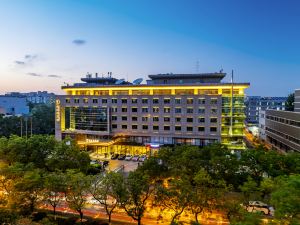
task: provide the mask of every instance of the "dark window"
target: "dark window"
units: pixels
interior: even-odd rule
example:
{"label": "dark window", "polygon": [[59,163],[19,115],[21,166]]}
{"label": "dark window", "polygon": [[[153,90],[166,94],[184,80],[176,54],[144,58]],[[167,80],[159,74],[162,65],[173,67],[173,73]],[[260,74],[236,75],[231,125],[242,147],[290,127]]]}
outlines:
{"label": "dark window", "polygon": [[180,117],[176,117],[175,120],[177,122],[181,122],[181,118]]}
{"label": "dark window", "polygon": [[142,113],[148,113],[148,108],[144,108],[143,106],[142,111]]}
{"label": "dark window", "polygon": [[170,122],[170,117],[164,117],[164,122]]}
{"label": "dark window", "polygon": [[107,99],[102,99],[102,104],[106,104],[107,103]]}
{"label": "dark window", "polygon": [[112,124],[112,129],[117,129],[117,124]]}
{"label": "dark window", "polygon": [[217,132],[217,127],[210,127],[210,132]]}
{"label": "dark window", "polygon": [[159,121],[159,117],[153,117],[153,120],[154,122],[158,122]]}
{"label": "dark window", "polygon": [[143,104],[147,104],[148,103],[148,99],[142,99],[142,102]]}
{"label": "dark window", "polygon": [[127,116],[122,116],[122,121],[127,121]]}
{"label": "dark window", "polygon": [[187,108],[187,113],[193,113],[193,108]]}
{"label": "dark window", "polygon": [[170,99],[169,98],[165,98],[164,100],[164,104],[170,104]]}
{"label": "dark window", "polygon": [[122,104],[127,104],[127,99],[123,99],[121,100]]}
{"label": "dark window", "polygon": [[142,129],[144,130],[148,130],[148,125],[142,125]]}
{"label": "dark window", "polygon": [[170,130],[170,126],[164,126],[164,130],[166,131]]}
{"label": "dark window", "polygon": [[180,98],[176,98],[175,100],[175,104],[181,104],[181,99]]}
{"label": "dark window", "polygon": [[187,104],[193,104],[193,99],[191,98],[187,98],[186,102],[187,100]]}
{"label": "dark window", "polygon": [[98,99],[92,99],[93,104],[94,103],[98,103]]}
{"label": "dark window", "polygon": [[201,123],[205,123],[205,118],[204,117],[200,117],[199,119],[198,117],[198,122]]}
{"label": "dark window", "polygon": [[79,99],[77,98],[75,98],[74,101],[74,103],[79,103]]}
{"label": "dark window", "polygon": [[132,99],[132,103],[135,104],[138,102],[138,99]]}
{"label": "dark window", "polygon": [[132,117],[132,121],[137,121],[138,119],[138,117]]}
{"label": "dark window", "polygon": [[175,131],[181,131],[181,126],[175,126]]}
{"label": "dark window", "polygon": [[117,103],[117,99],[114,98],[111,100],[113,104],[116,104]]}
{"label": "dark window", "polygon": [[193,127],[187,127],[187,130],[188,132],[192,132],[193,131]]}
{"label": "dark window", "polygon": [[159,130],[159,126],[153,126],[153,130]]}
{"label": "dark window", "polygon": [[122,129],[127,129],[127,125],[122,125]]}
{"label": "dark window", "polygon": [[198,131],[200,132],[204,132],[205,131],[205,127],[198,127]]}
{"label": "dark window", "polygon": [[159,103],[159,99],[155,98],[154,100],[153,98],[153,104],[158,104]]}
{"label": "dark window", "polygon": [[133,107],[132,110],[132,112],[137,112],[138,111],[136,107]]}
{"label": "dark window", "polygon": [[181,113],[181,108],[175,108],[175,113]]}
{"label": "dark window", "polygon": [[217,118],[210,118],[210,122],[213,123],[217,123]]}
{"label": "dark window", "polygon": [[198,100],[198,104],[205,104],[205,98],[199,98]]}
{"label": "dark window", "polygon": [[191,123],[192,121],[193,123],[193,118],[187,118],[187,122]]}
{"label": "dark window", "polygon": [[132,125],[132,129],[138,129],[138,125]]}
{"label": "dark window", "polygon": [[113,116],[111,117],[112,121],[116,121],[117,120],[117,116]]}
{"label": "dark window", "polygon": [[70,103],[70,99],[68,98],[66,99],[65,100],[66,103]]}
{"label": "dark window", "polygon": [[126,107],[122,107],[122,112],[127,112],[127,108]]}

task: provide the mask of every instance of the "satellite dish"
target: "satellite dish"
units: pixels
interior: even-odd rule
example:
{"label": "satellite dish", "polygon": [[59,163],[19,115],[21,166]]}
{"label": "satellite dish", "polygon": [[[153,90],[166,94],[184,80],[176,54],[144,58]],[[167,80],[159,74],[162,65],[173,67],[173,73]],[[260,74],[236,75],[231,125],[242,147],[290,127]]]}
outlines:
{"label": "satellite dish", "polygon": [[120,84],[121,84],[126,80],[124,79],[120,79],[116,81],[115,84],[119,85]]}
{"label": "satellite dish", "polygon": [[133,81],[134,86],[135,85],[141,84],[141,83],[143,80],[143,78],[139,78]]}

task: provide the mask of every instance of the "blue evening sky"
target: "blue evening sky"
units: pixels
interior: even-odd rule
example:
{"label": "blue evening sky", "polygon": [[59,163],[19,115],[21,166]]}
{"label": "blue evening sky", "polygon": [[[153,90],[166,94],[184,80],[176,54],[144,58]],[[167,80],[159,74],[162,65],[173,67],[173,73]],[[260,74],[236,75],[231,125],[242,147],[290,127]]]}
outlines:
{"label": "blue evening sky", "polygon": [[45,90],[61,93],[60,87],[64,82],[71,83],[77,82],[88,72],[104,74],[111,70],[116,77],[131,80],[140,77],[146,79],[148,74],[163,73],[182,73],[215,72],[222,69],[229,74],[233,68],[236,82],[250,82],[251,86],[247,91],[247,95],[285,96],[300,86],[300,1],[294,0],[140,0],[0,0],[0,92]]}

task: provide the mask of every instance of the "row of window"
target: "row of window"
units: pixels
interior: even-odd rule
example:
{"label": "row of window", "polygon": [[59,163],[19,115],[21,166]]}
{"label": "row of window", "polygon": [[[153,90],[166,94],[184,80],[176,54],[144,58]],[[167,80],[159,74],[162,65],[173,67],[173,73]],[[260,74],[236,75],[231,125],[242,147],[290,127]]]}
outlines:
{"label": "row of window", "polygon": [[[218,119],[214,117],[209,119],[210,123],[217,123],[218,121]],[[150,121],[150,117],[144,116],[142,117],[141,117],[143,122],[145,122]],[[205,123],[205,117],[199,117],[198,119],[198,123]],[[186,118],[186,122],[191,123],[195,122],[194,121],[194,118]],[[120,117],[122,121],[126,121],[129,120],[128,117],[129,116],[122,116]],[[181,117],[175,117],[175,122],[181,122],[183,121]],[[170,122],[171,120],[171,118],[169,117],[164,117],[163,120],[165,122]],[[114,115],[111,117],[112,121],[117,121],[118,119],[119,118],[115,115]],[[159,122],[159,117],[154,117],[152,118],[153,122]],[[130,118],[132,119],[130,120],[134,121],[138,121],[138,117],[136,116],[134,116]]]}
{"label": "row of window", "polygon": [[[112,129],[118,129],[118,126],[121,126],[121,129],[128,129],[128,127],[129,126],[125,125],[112,124]],[[189,126],[185,128],[187,132],[192,132],[194,131],[194,127],[192,127]],[[142,130],[149,130],[149,127],[151,126],[145,125],[140,125]],[[170,131],[171,127],[169,126],[164,126],[163,125],[162,130],[166,131]],[[175,131],[182,131],[183,129],[183,127],[181,126],[175,126]],[[152,126],[153,131],[158,131],[161,129],[159,129],[160,127],[156,125]],[[217,127],[211,127],[209,128],[210,132],[217,132]],[[201,127],[203,126],[199,127],[198,126],[198,131],[201,132],[205,132],[205,127]],[[131,125],[131,129],[133,130],[137,130],[139,125]]]}
{"label": "row of window", "polygon": [[276,130],[272,129],[268,127],[266,127],[266,130],[277,135],[278,135],[283,138],[287,140],[291,140],[290,141],[295,143],[299,145],[300,145],[300,139],[298,139],[283,133]]}
{"label": "row of window", "polygon": [[284,118],[273,116],[267,115],[266,117],[267,119],[282,123],[291,125],[293,126],[300,127],[300,121],[296,121]]}
{"label": "row of window", "polygon": [[[192,108],[186,108],[185,112],[189,114],[196,112],[195,113],[197,112],[197,111]],[[140,111],[142,113],[149,113],[150,111],[148,107],[142,107]],[[175,113],[184,113],[182,109],[183,108],[177,107],[173,109]],[[163,110],[164,113],[171,113],[171,108],[169,107],[164,107]],[[153,107],[152,110],[153,113],[158,113],[160,112],[160,108],[158,107]],[[216,114],[218,111],[218,109],[216,108],[211,108],[210,111],[211,114]],[[198,108],[198,112],[200,114],[205,114],[205,108]],[[131,112],[137,113],[139,111],[137,107],[131,107]],[[128,112],[128,108],[126,107],[122,107],[121,110],[121,112]],[[112,112],[118,112],[118,108],[117,107],[113,107],[111,108]]]}
{"label": "row of window", "polygon": [[[131,101],[132,104],[137,104],[140,100],[142,104],[146,104],[150,103],[150,100],[147,98],[138,99],[136,98],[132,98]],[[112,98],[111,101],[112,104],[117,104],[119,100],[122,104],[126,104],[128,103],[128,99],[125,98],[123,99]],[[195,100],[196,99],[191,98],[187,98],[186,100],[186,104],[194,104]],[[214,105],[218,103],[218,99],[216,98],[211,98],[209,103]],[[183,102],[181,98],[175,98],[174,100],[175,104],[182,104]],[[204,104],[206,103],[206,99],[204,98],[199,98],[198,100],[198,104]],[[163,101],[164,104],[169,104],[171,103],[171,99],[169,98],[164,98]],[[157,98],[153,98],[152,101],[153,104],[159,104],[160,102],[161,101]],[[102,104],[106,104],[108,103],[108,99],[104,99],[105,98],[101,99],[101,101]],[[90,99],[93,101],[91,102],[95,104],[99,103],[98,99],[94,98],[96,99]],[[89,99],[88,98],[84,98],[82,99],[83,103],[88,103],[89,101]],[[80,103],[80,99],[78,98],[74,98],[74,103]],[[71,99],[69,98],[67,98],[65,99],[66,103],[71,103]]]}

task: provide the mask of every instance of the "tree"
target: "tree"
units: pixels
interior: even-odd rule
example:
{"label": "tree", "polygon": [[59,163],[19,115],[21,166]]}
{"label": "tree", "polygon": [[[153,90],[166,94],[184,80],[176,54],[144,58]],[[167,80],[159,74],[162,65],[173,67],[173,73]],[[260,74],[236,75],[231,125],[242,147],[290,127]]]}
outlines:
{"label": "tree", "polygon": [[271,194],[271,203],[275,208],[275,215],[276,217],[286,221],[291,222],[300,221],[300,174],[295,174],[297,175],[293,175],[282,177],[278,177],[275,181],[275,189]]}
{"label": "tree", "polygon": [[194,214],[196,223],[199,223],[198,219],[198,215],[204,211],[202,210],[207,210],[211,211],[215,209],[219,206],[221,198],[227,190],[226,183],[222,180],[213,180],[209,174],[203,169],[201,169],[196,175],[194,179],[194,181],[195,185],[192,186],[191,195],[191,197],[189,203],[189,207],[190,211]]}
{"label": "tree", "polygon": [[94,198],[95,199],[102,205],[103,205],[105,209],[108,216],[109,223],[111,223],[111,217],[114,210],[117,206],[119,204],[118,199],[119,192],[122,187],[123,181],[124,183],[123,178],[121,174],[114,172],[110,172],[106,174],[102,174],[98,176],[94,176],[92,181],[92,185],[91,186],[90,191]]}
{"label": "tree", "polygon": [[190,183],[186,180],[168,179],[167,184],[159,186],[158,189],[156,196],[156,200],[157,204],[161,206],[163,210],[167,209],[171,211],[172,211],[172,215],[171,224],[173,224],[176,220],[183,212],[188,206],[190,202],[192,196],[191,191],[191,187]]}
{"label": "tree", "polygon": [[121,207],[125,210],[127,214],[135,220],[139,225],[141,224],[141,220],[144,214],[146,207],[146,202],[150,196],[153,191],[153,187],[152,187],[148,176],[144,174],[137,170],[135,172],[130,172],[128,177],[126,181],[123,185],[118,192],[118,197]]}
{"label": "tree", "polygon": [[15,185],[15,189],[17,192],[17,200],[16,204],[23,210],[27,208],[31,214],[34,210],[36,205],[41,199],[43,188],[43,178],[41,175],[41,171],[38,169],[32,169],[34,170],[26,171],[24,175]]}
{"label": "tree", "polygon": [[254,199],[252,198],[257,199],[257,196],[259,196],[258,192],[259,190],[257,183],[249,176],[246,182],[242,183],[244,184],[240,186],[240,190],[242,191],[244,197],[244,201],[245,205],[249,206],[249,200]]}
{"label": "tree", "polygon": [[285,110],[288,111],[294,111],[294,104],[295,98],[294,93],[290,93],[292,94],[289,94],[285,103]]}
{"label": "tree", "polygon": [[55,132],[55,108],[54,104],[49,105],[45,104],[36,104],[31,111],[32,121],[33,130],[33,134],[54,134]]}
{"label": "tree", "polygon": [[83,214],[82,210],[86,204],[86,196],[89,192],[90,186],[90,178],[86,176],[82,173],[81,172],[77,172],[74,170],[68,170],[67,173],[67,180],[66,185],[67,183],[66,194],[66,200],[70,208],[75,210],[79,213],[81,222],[82,224]]}
{"label": "tree", "polygon": [[62,200],[62,194],[66,192],[66,176],[61,172],[52,172],[54,173],[50,173],[45,176],[45,180],[43,193],[43,197],[53,208],[53,212],[54,218],[56,221],[56,208],[58,205]]}

